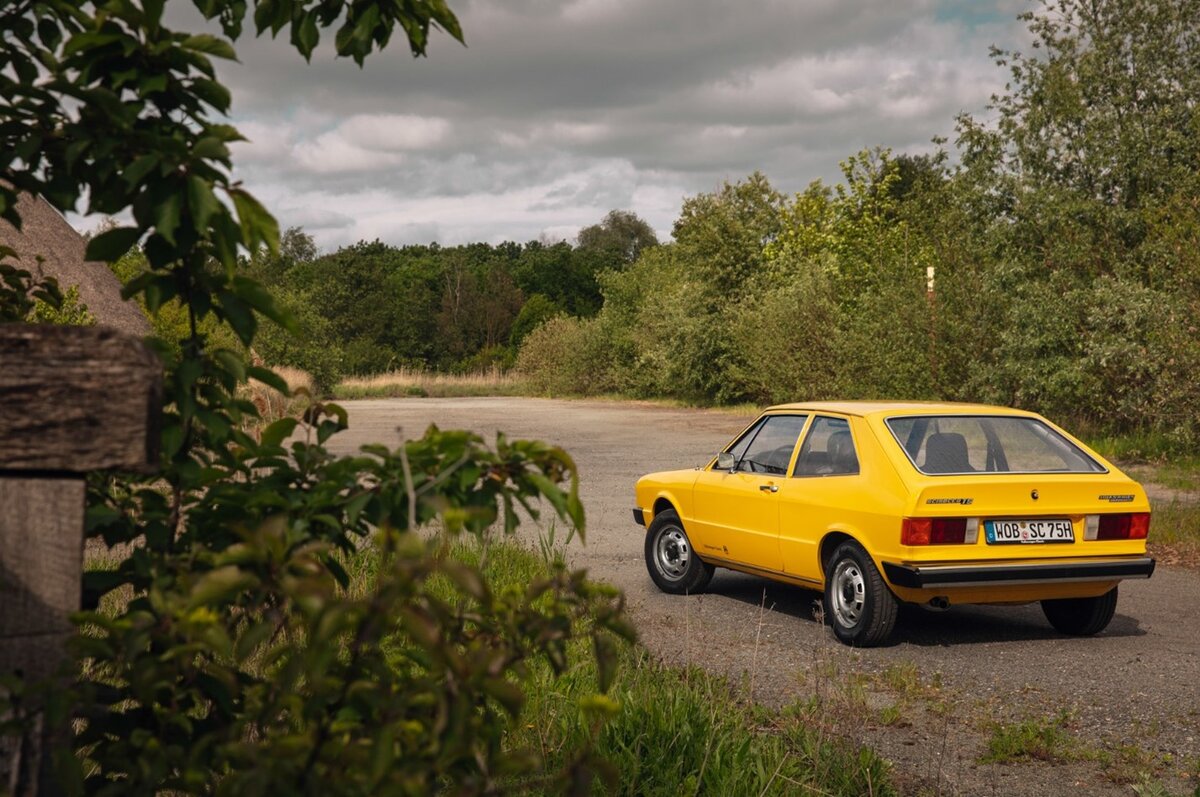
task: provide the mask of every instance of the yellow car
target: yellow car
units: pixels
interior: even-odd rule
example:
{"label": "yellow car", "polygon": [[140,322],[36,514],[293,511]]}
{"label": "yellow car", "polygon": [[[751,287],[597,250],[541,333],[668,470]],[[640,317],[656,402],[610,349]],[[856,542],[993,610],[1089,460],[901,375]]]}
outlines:
{"label": "yellow car", "polygon": [[828,402],[771,406],[703,468],[649,474],[637,481],[634,520],[646,528],[645,559],[651,578],[664,592],[680,594],[703,591],[718,566],[823,591],[825,615],[839,640],[859,647],[883,644],[891,635],[900,601],[942,608],[958,603],[1026,603],[1039,600],[1050,623],[1063,634],[1090,635],[1103,630],[1114,615],[1120,579],[1151,577],[1155,563],[1145,552],[1151,510],[1143,488],[1076,439],[1035,413],[994,406],[938,403]]}

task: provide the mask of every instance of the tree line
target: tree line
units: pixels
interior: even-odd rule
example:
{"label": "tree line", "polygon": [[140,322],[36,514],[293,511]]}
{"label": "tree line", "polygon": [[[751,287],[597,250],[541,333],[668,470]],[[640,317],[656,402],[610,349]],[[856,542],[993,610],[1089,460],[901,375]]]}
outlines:
{"label": "tree line", "polygon": [[1200,140],[1195,100],[1200,94],[1200,4],[1173,0],[1050,0],[1022,16],[1031,31],[1031,53],[994,51],[1008,84],[982,117],[959,115],[952,139],[938,140],[930,155],[864,150],[845,159],[839,184],[818,183],[787,197],[760,172],[686,199],[666,244],[635,214],[618,210],[581,232],[577,242],[402,246],[365,241],[321,256],[301,229],[285,232],[278,254],[260,253],[242,263],[246,273],[272,287],[280,304],[296,319],[300,335],[264,327],[254,345],[266,362],[305,368],[327,387],[342,377],[412,367],[456,371],[515,366],[537,392],[552,394],[614,393],[703,403],[772,402],[825,398],[893,398],[983,401],[1041,410],[1090,434],[1148,434],[1169,448],[1194,448],[1200,440]]}
{"label": "tree line", "polygon": [[941,141],[931,156],[864,151],[845,160],[841,184],[814,183],[796,196],[783,196],[759,173],[685,200],[670,243],[647,251],[627,269],[601,275],[602,310],[593,317],[556,317],[526,339],[516,365],[546,393],[614,392],[716,403],[793,401],[817,398],[892,398],[985,401],[1041,410],[1091,434],[1141,434],[1168,448],[1194,449],[1200,437],[1200,115],[1200,5],[1176,0],[1057,0],[1023,16],[1033,36],[1032,54],[996,51],[997,66],[1008,71],[1008,89],[992,99],[986,117],[959,116],[953,142]]}

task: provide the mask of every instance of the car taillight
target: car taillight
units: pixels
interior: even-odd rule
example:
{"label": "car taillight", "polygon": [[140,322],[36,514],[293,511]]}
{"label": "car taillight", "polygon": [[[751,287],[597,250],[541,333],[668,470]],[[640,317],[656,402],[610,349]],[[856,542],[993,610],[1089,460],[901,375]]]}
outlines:
{"label": "car taillight", "polygon": [[1115,514],[1091,515],[1087,519],[1085,539],[1092,540],[1110,540],[1147,539],[1150,520],[1150,513],[1122,513]]}
{"label": "car taillight", "polygon": [[978,518],[903,518],[900,544],[907,545],[955,544],[975,544],[978,532]]}

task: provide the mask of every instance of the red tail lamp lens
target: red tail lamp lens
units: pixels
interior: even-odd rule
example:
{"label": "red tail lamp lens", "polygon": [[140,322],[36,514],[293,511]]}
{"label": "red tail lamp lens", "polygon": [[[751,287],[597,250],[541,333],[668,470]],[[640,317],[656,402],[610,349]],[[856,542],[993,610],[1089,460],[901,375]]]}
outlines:
{"label": "red tail lamp lens", "polygon": [[1150,517],[1150,513],[1129,513],[1127,514],[1108,514],[1099,516],[1098,540],[1147,539]]}
{"label": "red tail lamp lens", "polygon": [[964,543],[967,529],[967,518],[905,518],[902,523],[901,544],[906,545],[954,544]]}

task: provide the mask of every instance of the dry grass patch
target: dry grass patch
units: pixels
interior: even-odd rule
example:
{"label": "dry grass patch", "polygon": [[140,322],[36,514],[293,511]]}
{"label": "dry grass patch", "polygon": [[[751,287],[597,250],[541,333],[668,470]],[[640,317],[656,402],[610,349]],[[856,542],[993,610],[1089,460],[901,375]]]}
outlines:
{"label": "dry grass patch", "polygon": [[401,368],[385,374],[346,379],[334,389],[335,397],[341,399],[414,397],[502,396],[517,395],[525,393],[525,382],[512,372],[496,367],[460,374],[434,372],[418,369]]}

